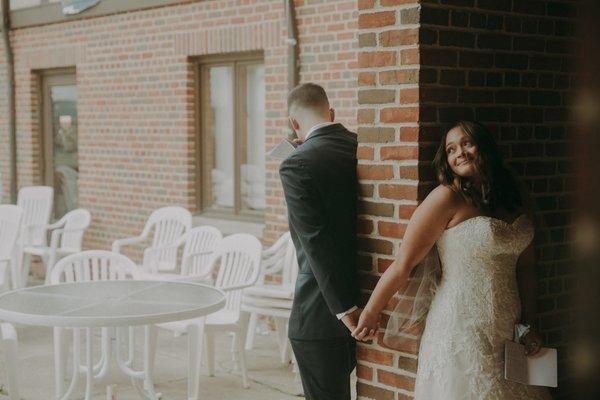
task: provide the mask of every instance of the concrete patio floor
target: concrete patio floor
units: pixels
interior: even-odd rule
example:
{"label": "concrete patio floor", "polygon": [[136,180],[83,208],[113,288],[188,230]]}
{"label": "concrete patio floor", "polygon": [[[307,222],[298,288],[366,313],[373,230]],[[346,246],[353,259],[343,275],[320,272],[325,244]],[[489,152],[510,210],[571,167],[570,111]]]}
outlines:
{"label": "concrete patio floor", "polygon": [[[216,338],[216,369],[214,377],[207,377],[205,367],[201,379],[201,399],[234,399],[238,400],[253,399],[276,400],[303,399],[301,384],[292,371],[292,365],[282,365],[278,359],[275,333],[257,334],[255,348],[247,353],[247,360],[250,382],[250,389],[243,389],[240,375],[235,369],[230,350],[231,338],[227,335]],[[21,396],[23,400],[49,400],[54,398],[52,329],[19,325],[17,329],[19,340],[19,372]],[[162,393],[162,399],[185,400],[187,391],[186,368],[187,341],[185,336],[174,338],[172,334],[163,330],[159,330],[155,377],[157,392]],[[140,399],[128,380],[114,372],[109,379],[116,385],[114,398],[119,400]],[[93,399],[106,400],[105,384],[99,384],[95,386]],[[83,396],[83,384],[80,385],[76,398],[80,400]],[[4,367],[3,362],[0,371],[0,385],[4,382]],[[0,399],[8,398],[0,393]]]}

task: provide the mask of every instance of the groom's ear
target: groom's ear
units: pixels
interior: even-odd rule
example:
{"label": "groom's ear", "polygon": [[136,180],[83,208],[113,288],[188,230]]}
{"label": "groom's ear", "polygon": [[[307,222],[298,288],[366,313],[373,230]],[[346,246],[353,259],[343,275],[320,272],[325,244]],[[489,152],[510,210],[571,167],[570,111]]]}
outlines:
{"label": "groom's ear", "polygon": [[293,130],[294,130],[297,134],[300,128],[299,122],[294,118],[293,117],[289,117],[290,124]]}

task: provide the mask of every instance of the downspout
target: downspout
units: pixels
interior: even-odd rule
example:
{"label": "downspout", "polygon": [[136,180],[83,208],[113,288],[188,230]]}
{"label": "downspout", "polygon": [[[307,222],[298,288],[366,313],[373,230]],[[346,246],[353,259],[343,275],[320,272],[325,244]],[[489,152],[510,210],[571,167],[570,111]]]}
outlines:
{"label": "downspout", "polygon": [[10,19],[9,0],[1,0],[2,14],[2,33],[6,57],[7,73],[8,115],[9,150],[10,154],[9,158],[10,192],[10,200],[12,204],[16,203],[17,191],[17,175],[16,154],[17,150],[16,145],[16,127],[15,92],[14,69],[13,53],[10,41]]}
{"label": "downspout", "polygon": [[[298,51],[297,30],[295,16],[294,0],[284,0],[285,6],[287,29],[287,37],[285,41],[288,47],[287,46],[288,87],[288,91],[290,91],[299,84],[298,59]],[[289,126],[289,133],[290,139],[295,139],[297,136],[293,129]]]}

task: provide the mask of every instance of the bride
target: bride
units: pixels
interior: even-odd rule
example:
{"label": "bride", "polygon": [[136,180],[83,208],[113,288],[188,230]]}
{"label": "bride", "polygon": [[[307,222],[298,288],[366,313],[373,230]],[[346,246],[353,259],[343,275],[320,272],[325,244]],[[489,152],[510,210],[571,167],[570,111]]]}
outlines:
{"label": "bride", "polygon": [[377,331],[379,315],[395,292],[406,286],[412,271],[436,246],[442,273],[430,304],[421,341],[415,391],[415,400],[500,399],[549,399],[546,389],[504,380],[503,342],[513,339],[514,326],[518,323],[523,333],[521,339],[529,355],[537,354],[542,344],[541,337],[534,328],[536,293],[535,256],[532,240],[534,235],[532,218],[512,174],[504,167],[500,153],[489,131],[477,122],[460,122],[443,137],[434,161],[439,184],[415,210],[406,231],[397,258],[381,277],[361,315],[353,335],[358,340],[373,339]]}

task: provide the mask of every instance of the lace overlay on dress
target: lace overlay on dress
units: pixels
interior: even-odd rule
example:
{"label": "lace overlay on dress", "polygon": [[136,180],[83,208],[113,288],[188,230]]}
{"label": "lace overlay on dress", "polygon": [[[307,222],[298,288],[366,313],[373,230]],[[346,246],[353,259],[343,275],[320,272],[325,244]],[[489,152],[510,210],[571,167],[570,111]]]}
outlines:
{"label": "lace overlay on dress", "polygon": [[549,399],[546,389],[523,385],[505,380],[503,356],[504,342],[513,338],[513,328],[520,315],[520,305],[515,268],[519,256],[532,240],[534,232],[533,224],[524,214],[511,223],[485,216],[474,217],[446,230],[438,240],[437,245],[442,267],[442,277],[432,302],[421,341],[415,396],[417,400],[476,400]]}

